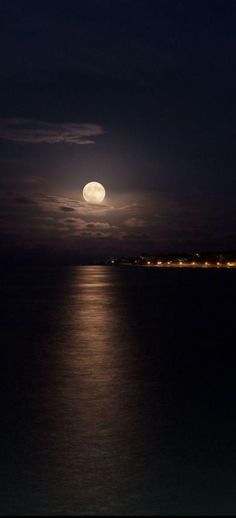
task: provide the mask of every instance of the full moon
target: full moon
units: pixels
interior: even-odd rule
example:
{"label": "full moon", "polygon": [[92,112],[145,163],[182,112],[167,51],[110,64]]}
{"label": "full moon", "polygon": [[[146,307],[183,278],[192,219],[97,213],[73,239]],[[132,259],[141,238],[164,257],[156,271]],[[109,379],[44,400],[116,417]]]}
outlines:
{"label": "full moon", "polygon": [[99,204],[104,200],[106,193],[105,189],[101,183],[96,182],[92,181],[84,186],[83,191],[83,196],[86,202],[93,204]]}

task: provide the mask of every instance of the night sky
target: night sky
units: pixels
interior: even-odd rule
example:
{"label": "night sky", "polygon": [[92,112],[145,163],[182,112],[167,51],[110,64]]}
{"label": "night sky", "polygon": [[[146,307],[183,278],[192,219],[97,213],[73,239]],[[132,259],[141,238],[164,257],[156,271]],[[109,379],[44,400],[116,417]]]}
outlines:
{"label": "night sky", "polygon": [[[166,252],[235,250],[236,142],[235,120],[236,116],[236,2],[232,0],[121,0],[33,1],[0,0],[0,193],[1,261],[97,261],[113,255]],[[83,184],[93,180],[101,182],[106,187],[107,197],[101,206],[91,206],[82,201]]]}

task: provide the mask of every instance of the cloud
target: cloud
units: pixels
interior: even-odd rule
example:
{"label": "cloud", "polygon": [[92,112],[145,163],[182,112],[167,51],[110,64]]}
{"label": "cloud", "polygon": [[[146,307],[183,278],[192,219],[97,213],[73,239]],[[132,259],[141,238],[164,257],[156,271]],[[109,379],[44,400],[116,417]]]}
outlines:
{"label": "cloud", "polygon": [[57,123],[45,122],[32,119],[20,118],[0,118],[0,139],[2,139],[14,142],[32,144],[40,144],[44,143],[49,144],[67,143],[79,145],[86,145],[95,143],[92,137],[104,134],[104,131],[101,125],[93,123]]}
{"label": "cloud", "polygon": [[124,221],[124,224],[129,227],[135,228],[141,228],[145,227],[149,224],[147,221],[134,217],[132,217]]}
{"label": "cloud", "polygon": [[76,210],[72,207],[65,206],[61,206],[60,209],[61,211],[66,212],[72,212]]}
{"label": "cloud", "polygon": [[22,183],[32,185],[30,184],[35,185],[40,184],[46,181],[45,178],[44,178],[40,176],[28,176],[21,179]]}
{"label": "cloud", "polygon": [[91,222],[86,224],[86,227],[92,229],[94,228],[99,229],[104,229],[117,228],[115,227],[110,227],[112,226],[108,223],[104,222]]}
{"label": "cloud", "polygon": [[[205,243],[217,247],[221,243],[231,243],[230,237],[235,229],[235,207],[232,201],[227,207],[206,196],[204,200],[196,198],[195,203],[190,203],[189,197],[144,193],[139,199],[136,193],[131,193],[113,196],[106,206],[95,207],[87,204],[73,193],[64,193],[13,191],[7,190],[0,193],[0,246],[6,250],[12,250],[13,256],[16,249],[37,250],[37,257],[47,256],[45,249],[55,257],[65,254],[70,253],[73,261],[80,253],[93,257],[99,256],[108,257],[112,255],[133,255],[144,252],[151,253],[189,249],[193,247],[201,248]],[[134,198],[138,200],[138,204],[128,203]]]}
{"label": "cloud", "polygon": [[35,205],[36,203],[36,201],[29,196],[30,197],[24,196],[18,196],[20,197],[16,197],[13,199],[14,203],[22,205]]}

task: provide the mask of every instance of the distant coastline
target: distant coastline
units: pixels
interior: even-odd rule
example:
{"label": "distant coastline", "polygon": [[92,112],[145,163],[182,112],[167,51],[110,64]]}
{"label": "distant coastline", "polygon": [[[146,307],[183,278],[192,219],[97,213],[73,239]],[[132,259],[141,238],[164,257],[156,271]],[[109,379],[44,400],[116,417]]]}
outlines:
{"label": "distant coastline", "polygon": [[105,264],[112,266],[136,266],[145,267],[168,268],[205,268],[203,269],[212,268],[220,269],[225,268],[229,269],[232,268],[236,268],[236,252],[224,253],[199,253],[198,252],[191,254],[161,254],[157,255],[141,254],[140,256],[130,257],[112,257],[107,260]]}

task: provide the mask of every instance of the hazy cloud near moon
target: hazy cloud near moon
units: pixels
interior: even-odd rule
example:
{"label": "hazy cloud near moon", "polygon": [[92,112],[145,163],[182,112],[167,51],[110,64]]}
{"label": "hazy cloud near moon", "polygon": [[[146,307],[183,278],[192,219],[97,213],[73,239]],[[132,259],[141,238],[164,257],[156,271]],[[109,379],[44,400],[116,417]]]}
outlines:
{"label": "hazy cloud near moon", "polygon": [[[224,206],[219,207],[219,201],[207,196],[205,200],[196,197],[190,201],[188,197],[180,195],[159,194],[157,204],[157,194],[147,193],[138,197],[137,193],[128,193],[114,196],[103,205],[97,206],[91,206],[78,197],[75,193],[55,194],[48,192],[9,192],[0,198],[0,246],[6,253],[14,247],[15,250],[43,250],[51,251],[53,255],[56,249],[63,256],[65,250],[70,250],[71,258],[78,258],[80,253],[90,253],[91,249],[96,249],[96,257],[108,257],[112,255],[133,254],[148,251],[154,252],[170,250],[183,247],[183,238],[186,249],[193,246],[192,233],[194,229],[194,246],[201,242],[202,236],[214,244],[227,234],[229,240],[235,226],[235,206],[228,204],[227,213]],[[225,220],[221,219],[224,212]]]}
{"label": "hazy cloud near moon", "polygon": [[101,125],[94,123],[57,123],[47,122],[24,118],[0,118],[0,139],[2,139],[14,142],[33,144],[40,144],[44,143],[51,144],[66,143],[80,145],[86,145],[94,143],[93,137],[104,134],[105,132]]}

